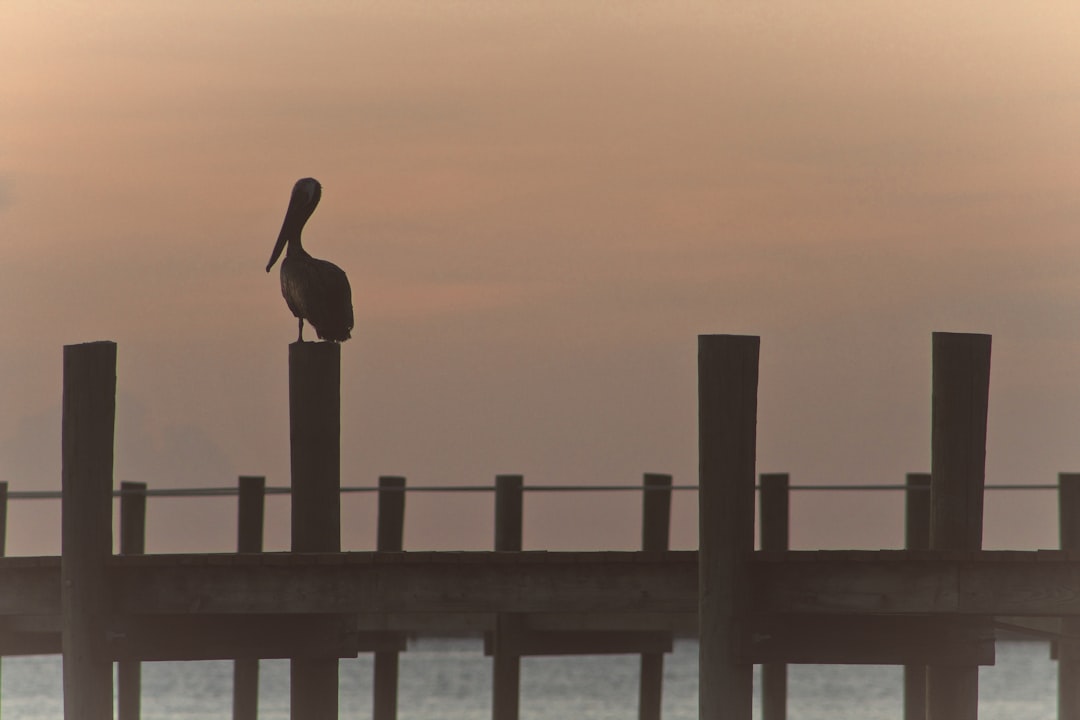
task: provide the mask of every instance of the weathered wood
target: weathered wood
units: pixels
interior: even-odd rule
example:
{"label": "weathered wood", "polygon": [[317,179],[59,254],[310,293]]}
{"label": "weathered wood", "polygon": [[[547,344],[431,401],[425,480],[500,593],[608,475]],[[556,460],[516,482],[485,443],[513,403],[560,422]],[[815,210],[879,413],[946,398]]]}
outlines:
{"label": "weathered wood", "polygon": [[[663,474],[648,473],[643,476],[642,533],[642,550],[648,552],[661,552],[669,550],[672,476]],[[662,703],[664,652],[670,652],[671,636],[667,634],[667,650],[642,654],[640,660],[639,685],[639,720],[660,720]]]}
{"label": "weathered wood", "polygon": [[116,376],[116,345],[110,341],[65,346],[63,358],[62,481],[62,569],[64,711],[66,720],[112,720],[113,706],[112,666],[105,647],[109,599],[105,568],[112,551],[112,498]]}
{"label": "weathered wood", "polygon": [[[403,539],[406,481],[404,477],[382,476],[379,481],[377,532],[376,549],[382,552],[400,552],[403,548]],[[373,720],[395,720],[397,716],[399,662],[398,651],[394,650],[375,651],[373,677]]]}
{"label": "weathered wood", "polygon": [[746,640],[741,644],[744,661],[753,663],[905,665],[909,663],[924,663],[931,657],[937,665],[993,665],[995,656],[993,627],[985,623],[971,623],[972,618],[850,615],[830,616],[767,615],[750,618],[746,625]]}
{"label": "weathered wood", "polygon": [[114,623],[109,648],[111,657],[118,660],[131,659],[150,661],[169,660],[249,659],[270,658],[311,658],[316,659],[356,657],[359,652],[402,649],[403,641],[398,633],[356,632],[352,618],[334,615],[217,615],[185,615],[154,617],[144,615],[121,618]]}
{"label": "weathered wood", "polygon": [[6,556],[7,519],[8,489],[8,481],[0,481],[0,557]]}
{"label": "weathered wood", "polygon": [[[8,485],[7,481],[0,481],[0,557],[3,557],[6,553],[7,519]],[[2,638],[2,631],[0,631],[0,638]],[[0,659],[1,664],[3,659]]]}
{"label": "weathered wood", "polygon": [[[983,498],[990,370],[991,339],[989,335],[946,333],[936,332],[933,336],[931,474],[931,548],[945,550],[976,550],[981,547]],[[978,703],[978,666],[941,666],[929,664],[927,672],[927,720],[976,720]]]}
{"label": "weathered wood", "polygon": [[700,597],[699,717],[703,720],[750,720],[753,693],[752,666],[736,656],[740,622],[750,608],[749,567],[754,545],[754,501],[759,338],[748,336],[705,335],[698,338],[699,408],[699,489]]}
{"label": "weathered wood", "polygon": [[[759,533],[761,549],[765,551],[787,551],[789,547],[789,474],[761,474],[760,483],[760,524]],[[761,669],[761,696],[763,720],[787,720],[787,666],[782,662],[766,662]],[[784,658],[786,654],[778,652],[777,657]],[[768,635],[769,639],[776,637],[776,632]]]}
{"label": "weathered wood", "polygon": [[[336,552],[340,550],[340,345],[330,342],[314,343],[294,342],[289,347],[289,376],[292,510],[292,552]],[[338,657],[323,658],[296,658],[291,663],[291,717],[297,720],[338,720]]]}
{"label": "weathered wood", "polygon": [[[929,473],[911,473],[906,476],[905,509],[905,548],[911,550],[928,550],[930,541],[931,493],[931,477]],[[904,720],[926,720],[926,677],[927,667],[923,658],[917,663],[904,664]]]}
{"label": "weathered wood", "polygon": [[[265,504],[265,476],[241,476],[239,480],[237,516],[237,550],[241,553],[262,553],[263,547]],[[233,666],[233,720],[257,720],[259,677],[259,659],[255,657],[235,659]]]}
{"label": "weathered wood", "polygon": [[[1057,644],[1058,674],[1058,720],[1080,720],[1080,617],[1064,617],[1061,621],[1061,633],[1067,640]],[[1080,473],[1060,473],[1059,478],[1059,529],[1061,549],[1067,551],[1080,551]]]}
{"label": "weathered wood", "polygon": [[[618,632],[577,630],[569,631],[537,631],[527,626],[529,616],[517,616],[522,624],[515,630],[514,653],[520,656],[547,656],[621,654],[641,653],[650,656],[671,652],[673,644],[671,634],[667,632],[631,631]],[[494,654],[494,643],[491,636],[485,636],[484,650],[486,655]]]}
{"label": "weathered wood", "polygon": [[[145,482],[121,482],[120,511],[120,555],[136,555],[145,553],[145,538],[147,486]],[[117,720],[138,720],[141,716],[141,667],[139,661],[124,659],[117,664]]]}
{"label": "weathered wood", "polygon": [[[494,720],[515,720],[519,717],[520,695],[520,641],[522,620],[519,616],[501,612],[496,619],[492,643],[492,687],[493,691],[492,716]],[[495,496],[495,535],[494,544],[496,552],[519,552],[522,548],[523,522],[523,478],[519,475],[500,475],[496,477]]]}

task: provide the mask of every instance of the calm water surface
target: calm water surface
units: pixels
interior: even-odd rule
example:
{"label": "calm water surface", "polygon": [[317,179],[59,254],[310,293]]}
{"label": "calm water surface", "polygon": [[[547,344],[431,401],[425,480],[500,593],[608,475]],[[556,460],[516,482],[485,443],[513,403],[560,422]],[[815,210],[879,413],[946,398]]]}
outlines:
{"label": "calm water surface", "polygon": [[[522,720],[630,720],[636,718],[638,659],[634,656],[527,658],[522,662]],[[479,640],[417,640],[401,658],[399,709],[400,720],[488,720],[490,716],[490,659],[484,657]],[[892,667],[868,666],[792,666],[789,670],[789,719],[794,720],[899,720],[902,716],[902,670]],[[998,643],[996,666],[980,670],[980,720],[1050,720],[1056,717],[1056,668],[1044,643]],[[231,720],[231,663],[216,661],[191,663],[146,663],[143,667],[143,720]],[[0,711],[6,720],[62,720],[62,677],[59,657],[10,658],[3,662]],[[666,720],[691,720],[697,717],[697,643],[680,640],[666,660],[663,715]],[[371,718],[371,657],[341,662],[340,705],[342,718]],[[260,719],[288,720],[288,662],[271,660],[261,662]],[[755,700],[755,718],[761,715]]]}

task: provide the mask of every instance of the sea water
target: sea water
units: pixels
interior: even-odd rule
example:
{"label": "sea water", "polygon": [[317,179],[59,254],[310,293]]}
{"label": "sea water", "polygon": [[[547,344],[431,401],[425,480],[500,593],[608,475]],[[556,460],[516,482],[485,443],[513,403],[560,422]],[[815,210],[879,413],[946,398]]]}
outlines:
{"label": "sea water", "polygon": [[[638,656],[572,656],[523,659],[521,671],[521,720],[630,720],[637,717]],[[490,719],[491,660],[483,655],[481,641],[466,639],[421,639],[410,642],[408,651],[400,656],[399,713],[401,720],[486,720]],[[792,720],[897,720],[902,717],[902,669],[882,666],[800,666],[789,666],[788,717]],[[997,644],[997,665],[980,669],[980,720],[1050,720],[1056,717],[1056,667],[1044,642],[1003,642]],[[142,718],[146,720],[231,720],[232,663],[224,661],[182,663],[144,663],[142,667]],[[59,656],[4,659],[0,676],[0,713],[5,720],[62,720],[62,671]],[[697,717],[697,642],[680,639],[665,660],[663,716],[666,720],[691,720]],[[340,717],[371,718],[372,657],[363,656],[340,662]],[[259,714],[260,720],[286,720],[289,716],[288,661],[266,660],[260,662]],[[760,707],[755,693],[754,717],[760,719]]]}

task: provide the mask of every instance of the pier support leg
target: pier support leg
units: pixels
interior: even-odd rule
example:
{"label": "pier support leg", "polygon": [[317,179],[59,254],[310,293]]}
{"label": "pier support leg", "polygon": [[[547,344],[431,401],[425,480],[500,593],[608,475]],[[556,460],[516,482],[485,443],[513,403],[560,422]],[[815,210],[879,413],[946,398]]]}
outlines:
{"label": "pier support leg", "polygon": [[[648,552],[660,552],[669,550],[672,479],[670,475],[648,473],[643,476],[642,550]],[[639,691],[639,720],[661,720],[664,661],[664,653],[646,653],[641,655]]]}
{"label": "pier support leg", "polygon": [[[760,535],[761,549],[767,551],[785,551],[789,549],[789,476],[785,474],[761,474],[760,509]],[[787,720],[787,665],[783,663],[768,663],[761,666],[761,684],[762,720]]]}
{"label": "pier support leg", "polygon": [[113,682],[112,665],[106,645],[109,600],[105,566],[112,552],[112,497],[116,375],[116,345],[110,341],[65,346],[63,360],[62,479],[62,535],[61,574],[64,711],[65,720],[113,720]]}
{"label": "pier support leg", "polygon": [[[120,555],[139,555],[145,553],[145,528],[147,489],[146,482],[122,482],[120,504]],[[117,663],[117,720],[138,720],[141,716],[141,663],[136,660],[122,660]]]}
{"label": "pier support leg", "polygon": [[[340,552],[340,345],[328,342],[295,342],[289,346],[289,375],[292,511],[292,552]],[[338,658],[294,658],[291,662],[291,717],[295,720],[338,720]]]}
{"label": "pier support leg", "polygon": [[[931,502],[931,548],[937,550],[979,550],[981,546],[991,340],[989,335],[934,332],[933,336]],[[930,665],[927,672],[927,720],[976,720],[978,703],[978,666],[940,666]]]}
{"label": "pier support leg", "polygon": [[[404,477],[384,476],[379,478],[378,513],[376,550],[384,552],[401,552],[403,548],[403,533],[406,481]],[[373,697],[373,720],[397,720],[399,653],[392,651],[376,651],[374,658]]]}
{"label": "pier support leg", "polygon": [[[242,553],[259,553],[263,551],[263,544],[265,508],[265,476],[240,476],[239,481],[238,511],[237,522],[237,552]],[[233,706],[233,720],[257,720],[257,712],[259,677],[259,660],[255,658],[234,659]]]}
{"label": "pier support leg", "polygon": [[[515,640],[520,626],[520,617],[503,613],[496,618],[492,656],[493,662],[493,701],[492,706],[493,720],[517,720],[519,716],[520,672],[520,657]],[[520,552],[522,548],[523,522],[523,478],[519,475],[498,475],[496,479],[495,504],[495,551]]]}
{"label": "pier support leg", "polygon": [[[906,476],[905,515],[905,548],[909,550],[928,550],[930,545],[931,491],[931,476],[927,473],[911,473]],[[926,684],[927,666],[923,664],[904,666],[904,720],[926,720]]]}
{"label": "pier support leg", "polygon": [[753,665],[741,661],[737,653],[742,641],[740,623],[749,607],[748,567],[754,548],[754,501],[759,338],[751,336],[705,335],[698,338],[699,406],[699,675],[699,720],[752,720]]}
{"label": "pier support leg", "polygon": [[[1058,645],[1058,720],[1080,720],[1080,617],[1070,616],[1061,618],[1061,633],[1063,638]],[[1075,552],[1080,550],[1080,473],[1061,473],[1059,477],[1059,512],[1060,549]]]}

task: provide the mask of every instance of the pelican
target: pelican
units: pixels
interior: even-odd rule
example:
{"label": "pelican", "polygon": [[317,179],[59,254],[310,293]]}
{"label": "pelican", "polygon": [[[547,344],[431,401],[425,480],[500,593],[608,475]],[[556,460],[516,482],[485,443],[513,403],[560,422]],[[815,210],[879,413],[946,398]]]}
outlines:
{"label": "pelican", "polygon": [[339,342],[349,339],[354,320],[349,281],[344,271],[332,263],[312,257],[302,248],[301,235],[303,227],[315,209],[321,197],[321,184],[313,178],[303,178],[296,182],[279,236],[266,268],[268,273],[287,245],[288,249],[281,264],[280,275],[282,294],[290,310],[299,321],[298,342],[303,342],[304,319],[308,320],[320,339]]}

